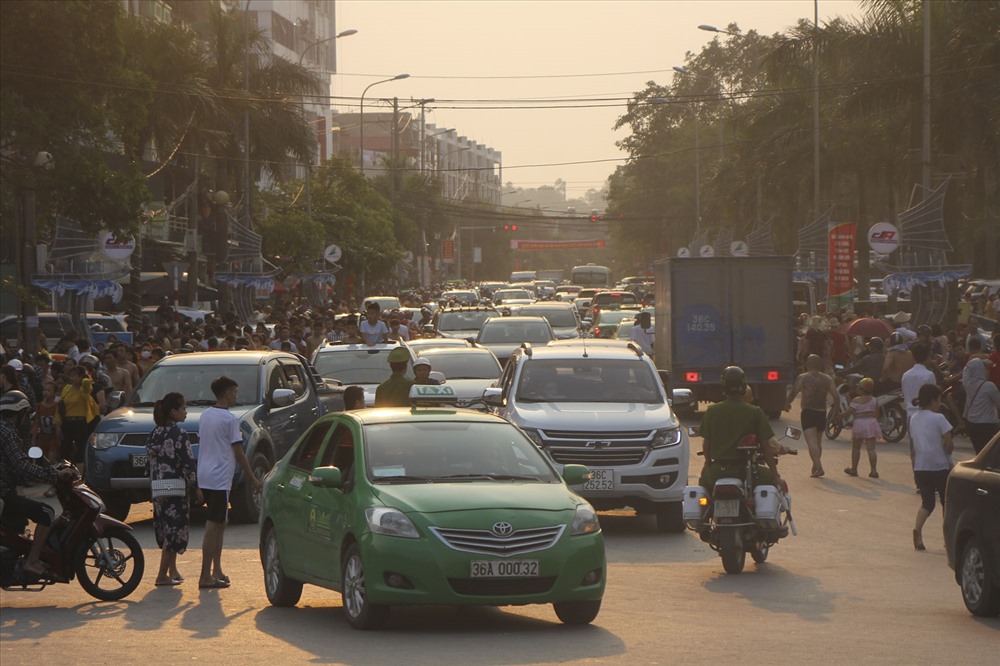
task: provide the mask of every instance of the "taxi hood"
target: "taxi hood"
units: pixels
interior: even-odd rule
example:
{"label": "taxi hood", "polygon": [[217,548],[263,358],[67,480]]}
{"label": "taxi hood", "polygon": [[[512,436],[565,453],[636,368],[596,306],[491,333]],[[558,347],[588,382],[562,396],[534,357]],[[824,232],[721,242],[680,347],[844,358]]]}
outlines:
{"label": "taxi hood", "polygon": [[424,514],[457,511],[502,509],[556,511],[575,510],[577,503],[564,483],[555,483],[505,481],[465,481],[450,483],[372,483],[373,493],[386,505],[407,513],[415,512]]}

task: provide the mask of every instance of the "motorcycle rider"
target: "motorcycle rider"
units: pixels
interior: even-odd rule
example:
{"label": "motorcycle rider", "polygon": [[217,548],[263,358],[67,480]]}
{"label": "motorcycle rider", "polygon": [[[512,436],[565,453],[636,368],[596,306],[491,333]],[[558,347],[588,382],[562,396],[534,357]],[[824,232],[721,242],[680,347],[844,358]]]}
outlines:
{"label": "motorcycle rider", "polygon": [[780,479],[777,470],[777,462],[772,450],[768,445],[774,434],[765,413],[757,406],[745,402],[743,398],[747,385],[745,372],[739,366],[729,366],[722,371],[722,383],[727,399],[709,407],[706,411],[699,433],[702,438],[705,463],[698,483],[710,491],[718,479],[726,477],[742,477],[742,464],[737,446],[741,439],[749,435],[754,435],[759,443],[767,466],[758,465],[754,473],[756,484],[776,485]]}
{"label": "motorcycle rider", "polygon": [[913,367],[915,362],[903,336],[896,331],[890,337],[890,347],[886,354],[880,378],[875,387],[875,395],[878,396],[901,388],[902,375]]}
{"label": "motorcycle rider", "polygon": [[30,410],[30,403],[26,395],[20,391],[12,390],[0,395],[0,495],[3,501],[5,518],[15,523],[24,520],[33,520],[36,524],[33,543],[22,569],[27,573],[39,576],[46,575],[46,568],[39,558],[55,516],[52,508],[47,504],[17,494],[16,488],[19,483],[30,479],[47,484],[54,484],[58,481],[71,479],[74,473],[69,468],[59,471],[34,464],[24,451],[19,434],[19,427],[22,421],[28,417]]}

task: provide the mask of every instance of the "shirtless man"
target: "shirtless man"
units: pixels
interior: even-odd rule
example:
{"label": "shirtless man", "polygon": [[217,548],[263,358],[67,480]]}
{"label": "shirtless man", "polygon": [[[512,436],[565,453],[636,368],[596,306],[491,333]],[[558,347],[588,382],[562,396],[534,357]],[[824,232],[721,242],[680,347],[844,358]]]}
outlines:
{"label": "shirtless man", "polygon": [[881,395],[901,387],[901,381],[903,374],[912,368],[915,362],[900,333],[893,333],[890,339],[890,347],[886,353],[879,381],[875,388],[875,395]]}
{"label": "shirtless man", "polygon": [[106,350],[103,356],[106,372],[111,381],[111,386],[114,391],[123,391],[126,396],[130,395],[133,387],[131,376],[128,370],[120,366],[115,352],[111,350]]}
{"label": "shirtless man", "polygon": [[822,477],[824,473],[821,462],[822,446],[822,439],[827,417],[827,395],[832,396],[834,403],[834,418],[840,418],[839,397],[833,378],[822,372],[823,358],[816,354],[810,354],[806,360],[806,372],[797,377],[793,391],[789,397],[785,411],[791,411],[793,401],[798,394],[802,393],[801,408],[801,424],[812,461],[811,477],[816,478]]}

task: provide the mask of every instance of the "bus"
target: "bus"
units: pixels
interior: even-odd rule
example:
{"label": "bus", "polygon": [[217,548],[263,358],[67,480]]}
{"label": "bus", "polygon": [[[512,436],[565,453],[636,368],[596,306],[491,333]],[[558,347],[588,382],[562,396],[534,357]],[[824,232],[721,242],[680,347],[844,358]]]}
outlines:
{"label": "bus", "polygon": [[608,288],[612,286],[611,271],[606,267],[593,264],[588,264],[583,266],[577,266],[572,269],[570,276],[570,283],[585,288]]}

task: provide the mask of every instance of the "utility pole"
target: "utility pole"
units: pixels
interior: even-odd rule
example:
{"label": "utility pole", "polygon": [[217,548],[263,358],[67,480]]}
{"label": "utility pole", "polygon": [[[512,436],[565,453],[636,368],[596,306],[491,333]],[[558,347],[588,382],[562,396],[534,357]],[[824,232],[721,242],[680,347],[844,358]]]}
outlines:
{"label": "utility pole", "polygon": [[199,161],[197,156],[194,156],[194,183],[188,205],[188,232],[186,242],[188,246],[188,265],[187,294],[186,301],[192,308],[197,300],[198,284],[198,226],[200,214]]}
{"label": "utility pole", "polygon": [[[251,184],[250,149],[249,108],[244,113],[244,160],[245,182],[245,207],[248,226],[252,229],[252,205]],[[250,18],[250,0],[247,1],[244,13],[244,68],[243,85],[244,91],[249,91],[249,73],[250,65],[249,42]]]}
{"label": "utility pole", "polygon": [[819,39],[818,16],[818,0],[814,0],[814,68],[813,77],[814,89],[813,110],[814,132],[814,216],[818,218],[820,211],[820,124],[819,101],[820,97],[819,90]]}
{"label": "utility pole", "polygon": [[399,116],[398,97],[393,97],[393,112],[391,130],[391,141],[390,178],[390,201],[395,202],[397,183],[398,138],[399,134],[398,128]]}
{"label": "utility pole", "polygon": [[922,198],[926,198],[930,191],[931,185],[931,64],[930,56],[931,38],[931,19],[930,0],[923,0],[923,98],[922,121],[922,184],[924,193]]}

